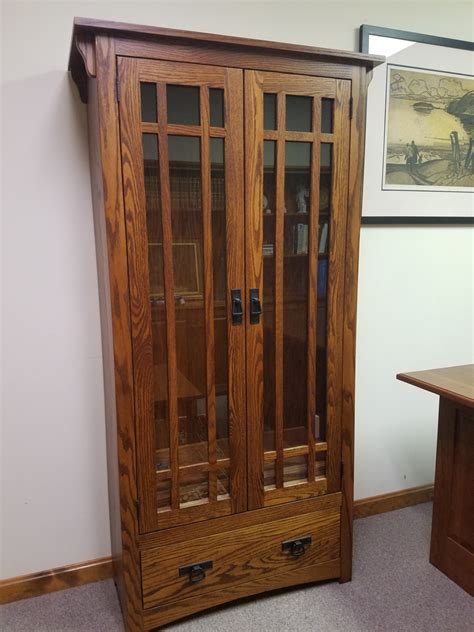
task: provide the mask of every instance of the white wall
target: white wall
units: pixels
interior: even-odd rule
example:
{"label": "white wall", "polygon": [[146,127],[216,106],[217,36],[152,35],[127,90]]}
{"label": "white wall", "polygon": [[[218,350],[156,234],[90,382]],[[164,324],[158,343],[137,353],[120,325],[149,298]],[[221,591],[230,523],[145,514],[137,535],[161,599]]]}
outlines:
{"label": "white wall", "polygon": [[[110,554],[109,543],[99,318],[86,135],[86,114],[65,71],[73,16],[87,16],[356,50],[358,25],[368,23],[465,39],[472,38],[472,8],[468,2],[332,2],[172,3],[5,2],[2,7],[3,89],[2,103],[3,249],[3,386],[2,577],[24,574]],[[361,246],[357,379],[356,498],[430,482],[433,478],[436,398],[394,380],[396,372],[472,361],[472,271],[472,230],[467,228],[363,228]]]}

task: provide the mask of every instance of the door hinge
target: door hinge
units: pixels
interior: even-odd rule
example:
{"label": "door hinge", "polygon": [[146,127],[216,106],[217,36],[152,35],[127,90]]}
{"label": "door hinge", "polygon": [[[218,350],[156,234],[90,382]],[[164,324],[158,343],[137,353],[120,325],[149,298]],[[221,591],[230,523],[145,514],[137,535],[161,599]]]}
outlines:
{"label": "door hinge", "polygon": [[118,104],[120,101],[120,81],[118,77],[116,77],[115,86],[116,100]]}
{"label": "door hinge", "polygon": [[350,97],[349,102],[349,119],[352,120],[353,116],[353,97]]}

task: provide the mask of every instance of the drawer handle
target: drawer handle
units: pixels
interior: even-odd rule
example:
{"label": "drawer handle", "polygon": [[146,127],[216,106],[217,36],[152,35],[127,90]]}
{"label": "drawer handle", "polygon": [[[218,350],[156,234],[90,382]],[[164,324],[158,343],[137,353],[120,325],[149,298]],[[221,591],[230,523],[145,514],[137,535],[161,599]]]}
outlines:
{"label": "drawer handle", "polygon": [[307,536],[307,537],[290,540],[283,542],[281,546],[283,552],[289,552],[292,557],[296,558],[300,557],[305,554],[307,547],[311,546],[312,540],[311,536]]}
{"label": "drawer handle", "polygon": [[206,561],[193,564],[179,567],[179,576],[189,575],[189,582],[192,584],[198,583],[204,579],[206,575],[205,570],[213,568],[213,562],[210,560]]}

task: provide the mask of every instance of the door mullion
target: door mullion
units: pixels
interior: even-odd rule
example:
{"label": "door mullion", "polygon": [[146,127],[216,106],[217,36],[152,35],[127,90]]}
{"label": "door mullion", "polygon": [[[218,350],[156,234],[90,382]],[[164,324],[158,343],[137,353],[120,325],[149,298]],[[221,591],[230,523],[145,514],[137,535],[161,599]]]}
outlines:
{"label": "door mullion", "polygon": [[179,509],[179,438],[177,392],[176,328],[175,310],[172,239],[171,203],[169,170],[167,126],[166,83],[157,83],[157,96],[159,105],[158,112],[159,163],[160,171],[163,249],[163,269],[167,332],[168,393],[168,406],[170,441],[171,497],[171,510]]}
{"label": "door mullion", "polygon": [[284,197],[285,181],[285,94],[281,91],[277,96],[277,128],[278,134],[276,164],[276,215],[275,220],[276,224],[275,233],[275,302],[274,307],[275,337],[275,427],[276,470],[276,488],[283,488],[283,439],[284,417],[284,398],[283,333],[284,290],[283,285],[284,263],[284,225],[285,201]]}
{"label": "door mullion", "polygon": [[[207,86],[201,86],[200,93],[201,117],[201,162],[203,233],[204,277],[204,313],[206,340],[206,381],[208,457],[209,463],[214,466],[217,458],[216,447],[216,402],[215,379],[215,347],[214,314],[213,265],[212,223],[210,157],[209,116],[209,90]],[[217,472],[215,468],[210,468],[208,477],[209,487],[209,501],[214,503],[217,499]]]}
{"label": "door mullion", "polygon": [[312,114],[313,128],[313,135],[311,159],[310,213],[309,220],[310,224],[308,286],[309,290],[308,297],[307,361],[307,437],[309,450],[308,455],[308,481],[312,482],[315,478],[315,438],[314,433],[316,409],[316,382],[317,378],[316,363],[317,304],[318,249],[319,224],[320,188],[320,157],[321,101],[319,97],[314,97]]}

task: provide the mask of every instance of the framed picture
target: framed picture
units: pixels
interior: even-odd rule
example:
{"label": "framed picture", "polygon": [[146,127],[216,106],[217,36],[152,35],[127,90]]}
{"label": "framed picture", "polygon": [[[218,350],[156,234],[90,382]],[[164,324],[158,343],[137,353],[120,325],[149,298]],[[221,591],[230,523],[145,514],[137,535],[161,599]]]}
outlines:
{"label": "framed picture", "polygon": [[372,26],[362,25],[360,31],[360,51],[386,55],[387,62],[374,69],[368,95],[364,187],[363,224],[474,224],[474,80],[472,73],[474,48],[473,43]]}

